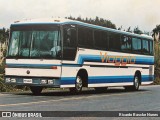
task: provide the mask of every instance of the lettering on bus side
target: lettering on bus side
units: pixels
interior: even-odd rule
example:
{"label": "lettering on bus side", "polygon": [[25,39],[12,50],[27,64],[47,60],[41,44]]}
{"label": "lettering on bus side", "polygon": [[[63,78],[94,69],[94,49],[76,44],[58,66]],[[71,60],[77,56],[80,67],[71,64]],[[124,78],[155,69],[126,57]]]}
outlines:
{"label": "lettering on bus side", "polygon": [[136,60],[136,57],[134,56],[111,56],[107,55],[106,51],[104,54],[101,52],[100,51],[100,55],[102,63],[106,62],[107,63],[115,63],[115,66],[126,66],[128,64],[135,64]]}

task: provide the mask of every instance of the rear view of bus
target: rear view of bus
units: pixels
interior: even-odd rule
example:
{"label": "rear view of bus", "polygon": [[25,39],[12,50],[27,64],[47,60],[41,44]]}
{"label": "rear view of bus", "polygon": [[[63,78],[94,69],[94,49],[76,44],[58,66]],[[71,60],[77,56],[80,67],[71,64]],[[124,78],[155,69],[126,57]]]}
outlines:
{"label": "rear view of bus", "polygon": [[42,86],[45,87],[59,87],[60,83],[59,78],[61,74],[61,36],[60,27],[55,21],[54,25],[52,21],[52,23],[48,23],[42,22],[44,23],[35,23],[37,24],[27,21],[24,22],[21,22],[15,23],[11,25],[11,31],[10,38],[6,60],[6,65],[5,72],[6,70],[5,82],[9,84],[22,85],[30,86],[31,91],[35,94],[39,94],[42,90]]}

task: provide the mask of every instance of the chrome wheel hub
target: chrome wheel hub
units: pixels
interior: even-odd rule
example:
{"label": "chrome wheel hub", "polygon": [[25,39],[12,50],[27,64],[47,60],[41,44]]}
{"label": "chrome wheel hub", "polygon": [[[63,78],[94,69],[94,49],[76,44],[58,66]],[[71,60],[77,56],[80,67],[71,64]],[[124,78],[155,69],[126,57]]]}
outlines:
{"label": "chrome wheel hub", "polygon": [[82,86],[82,79],[78,76],[77,75],[76,84],[76,88],[79,92],[81,90]]}
{"label": "chrome wheel hub", "polygon": [[139,81],[137,75],[135,78],[135,88],[138,89],[139,85]]}

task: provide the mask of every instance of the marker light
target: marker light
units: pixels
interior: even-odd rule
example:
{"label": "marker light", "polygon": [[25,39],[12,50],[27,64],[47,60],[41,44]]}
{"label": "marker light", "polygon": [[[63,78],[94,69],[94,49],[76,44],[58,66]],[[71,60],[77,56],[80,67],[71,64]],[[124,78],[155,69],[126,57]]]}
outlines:
{"label": "marker light", "polygon": [[56,22],[60,22],[60,20],[53,20]]}
{"label": "marker light", "polygon": [[50,68],[54,69],[57,69],[57,66],[53,66]]}
{"label": "marker light", "polygon": [[17,23],[21,21],[19,21],[14,21],[14,23]]}

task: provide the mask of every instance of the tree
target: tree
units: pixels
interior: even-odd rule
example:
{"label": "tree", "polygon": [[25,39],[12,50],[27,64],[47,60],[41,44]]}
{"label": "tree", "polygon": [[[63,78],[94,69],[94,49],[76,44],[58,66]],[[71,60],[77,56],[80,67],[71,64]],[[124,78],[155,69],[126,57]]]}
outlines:
{"label": "tree", "polygon": [[0,51],[2,56],[0,56],[0,91],[7,91],[9,87],[8,86],[4,84],[3,73],[4,75],[4,69],[5,63],[4,62],[4,58],[6,51],[5,47],[2,47],[6,42],[9,36],[9,30],[4,28],[0,30]]}
{"label": "tree", "polygon": [[123,28],[121,25],[118,29],[118,30],[122,30]]}
{"label": "tree", "polygon": [[7,40],[9,36],[9,30],[4,28],[1,30],[0,31],[0,43],[2,43],[6,42],[6,38]]}
{"label": "tree", "polygon": [[155,43],[154,47],[155,45],[155,71],[156,81],[155,82],[160,84],[160,25],[157,25],[156,28],[153,29],[152,32],[153,30],[153,35],[152,35],[154,39]]}
{"label": "tree", "polygon": [[127,32],[131,32],[132,33],[131,27],[130,26],[127,30]]}
{"label": "tree", "polygon": [[5,48],[1,47],[5,44],[6,44],[7,41],[9,37],[9,30],[4,28],[1,30],[0,31],[0,51],[3,53],[5,53]]}
{"label": "tree", "polygon": [[138,26],[134,28],[133,32],[137,34],[143,34],[143,33],[139,28]]}
{"label": "tree", "polygon": [[4,28],[0,30],[0,74],[3,73],[1,72],[5,70],[3,70],[4,68],[4,64],[3,66],[4,62],[4,57],[6,53],[6,47],[5,47],[7,40],[9,37],[9,32],[8,28],[7,30]]}
{"label": "tree", "polygon": [[85,17],[87,18],[84,19],[80,17],[82,16],[80,16],[76,18],[75,18],[71,16],[69,17],[65,17],[72,20],[75,20],[87,23],[101,26],[111,28],[116,29],[116,25],[111,22],[110,20],[106,20],[102,18],[99,18],[97,15],[95,19]]}
{"label": "tree", "polygon": [[143,34],[145,34],[149,36],[150,36],[150,32],[146,31],[144,31]]}
{"label": "tree", "polygon": [[156,26],[157,27],[152,30],[153,31],[153,35],[152,35],[155,41],[158,42],[160,41],[160,25],[156,25]]}

